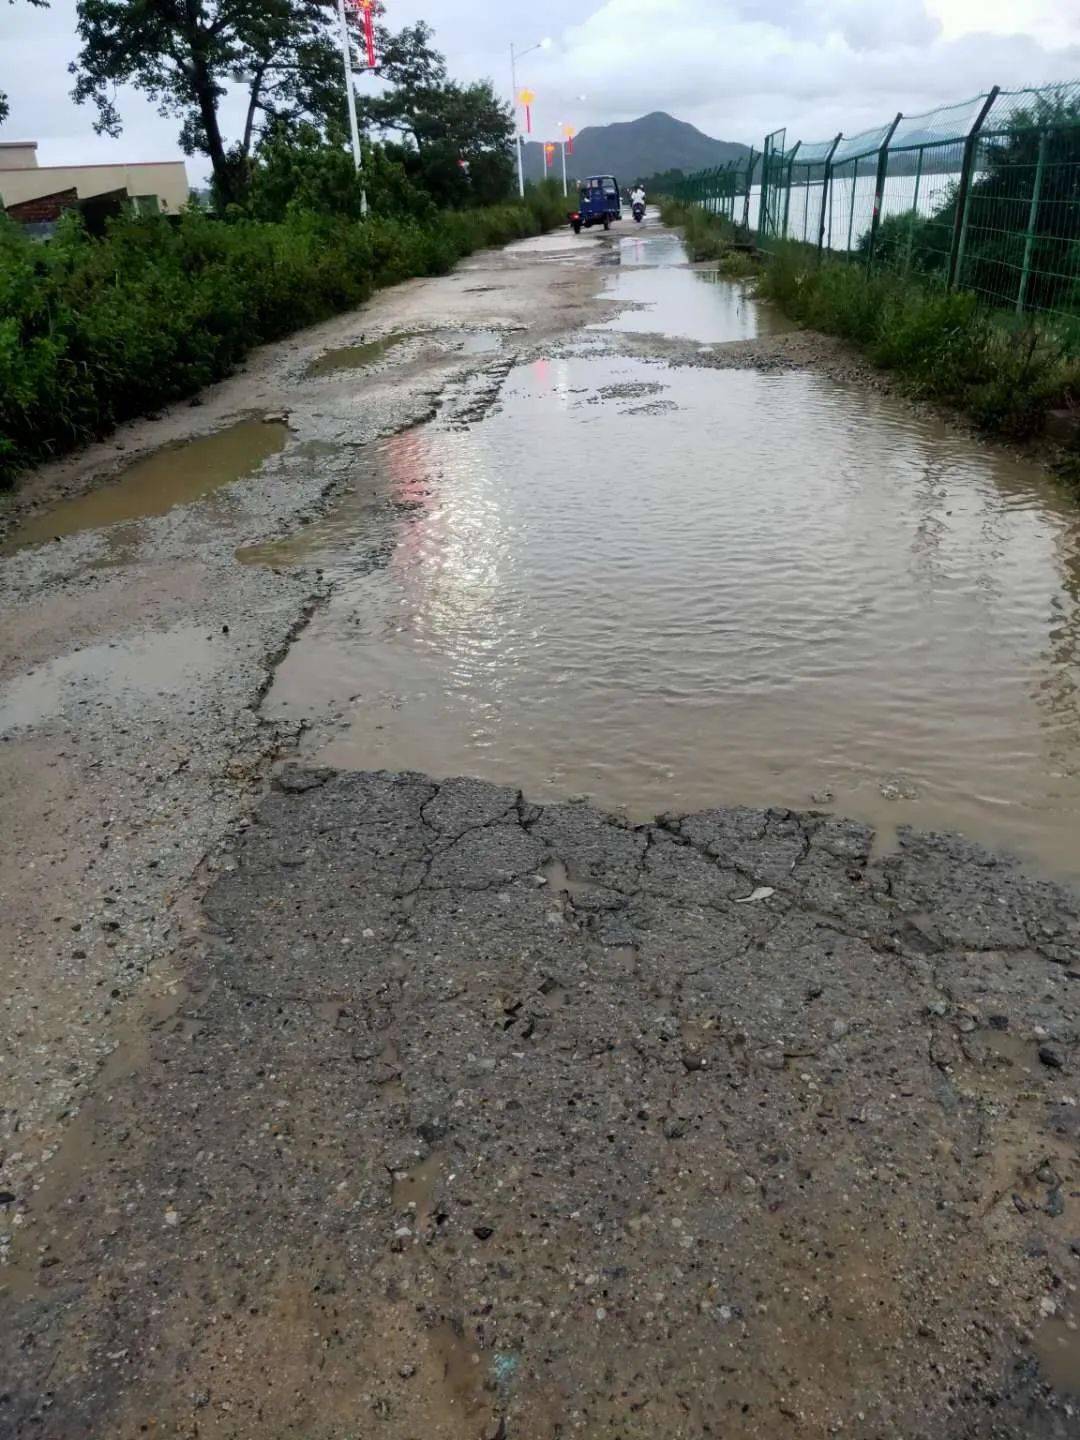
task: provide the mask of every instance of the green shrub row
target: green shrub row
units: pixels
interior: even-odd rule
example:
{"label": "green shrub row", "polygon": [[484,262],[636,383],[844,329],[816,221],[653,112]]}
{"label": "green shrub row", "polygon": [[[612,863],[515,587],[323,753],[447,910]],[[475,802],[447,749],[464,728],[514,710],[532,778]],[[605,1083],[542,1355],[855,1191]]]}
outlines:
{"label": "green shrub row", "polygon": [[1045,324],[1027,321],[1020,325],[980,306],[974,294],[948,291],[940,283],[885,267],[868,274],[865,265],[843,261],[819,261],[813,248],[788,243],[771,255],[759,285],[759,293],[777,303],[787,314],[805,326],[848,339],[863,347],[871,361],[898,374],[917,395],[953,406],[969,414],[981,428],[1018,440],[1038,434],[1049,408],[1066,403],[1080,391],[1080,363],[1069,336]]}
{"label": "green shrub row", "polygon": [[562,218],[562,197],[551,187],[536,187],[523,202],[441,214],[429,219],[371,217],[361,224],[340,216],[297,213],[278,223],[247,219],[225,223],[193,210],[174,221],[156,218],[116,220],[104,238],[91,238],[75,217],[67,217],[47,244],[32,243],[0,213],[0,487],[10,487],[19,470],[109,432],[116,424],[188,395],[228,374],[251,348],[365,301],[375,289],[414,276],[444,273],[467,253],[549,229]]}

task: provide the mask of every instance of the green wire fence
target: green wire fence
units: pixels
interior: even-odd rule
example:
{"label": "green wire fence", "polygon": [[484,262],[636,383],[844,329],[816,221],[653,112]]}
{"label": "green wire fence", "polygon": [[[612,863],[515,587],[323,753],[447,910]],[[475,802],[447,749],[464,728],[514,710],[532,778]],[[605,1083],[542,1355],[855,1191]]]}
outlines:
{"label": "green wire fence", "polygon": [[939,280],[948,287],[970,289],[995,308],[1067,317],[1080,316],[1080,81],[1034,89],[990,92],[918,115],[898,115],[881,125],[855,135],[789,145],[785,129],[767,135],[761,150],[721,168],[687,177],[676,186],[676,197],[747,228],[766,252],[780,240],[813,245],[819,253],[856,256],[869,266],[889,264]]}

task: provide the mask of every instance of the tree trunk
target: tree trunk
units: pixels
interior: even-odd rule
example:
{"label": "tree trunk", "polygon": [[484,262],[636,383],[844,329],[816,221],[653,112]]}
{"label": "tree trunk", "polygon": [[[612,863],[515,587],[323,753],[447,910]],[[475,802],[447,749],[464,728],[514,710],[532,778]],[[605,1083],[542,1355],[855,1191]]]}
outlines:
{"label": "tree trunk", "polygon": [[240,198],[233,166],[229,162],[218,122],[215,88],[204,60],[197,53],[192,60],[192,84],[206,141],[206,152],[211,162],[217,194],[222,206],[236,202]]}

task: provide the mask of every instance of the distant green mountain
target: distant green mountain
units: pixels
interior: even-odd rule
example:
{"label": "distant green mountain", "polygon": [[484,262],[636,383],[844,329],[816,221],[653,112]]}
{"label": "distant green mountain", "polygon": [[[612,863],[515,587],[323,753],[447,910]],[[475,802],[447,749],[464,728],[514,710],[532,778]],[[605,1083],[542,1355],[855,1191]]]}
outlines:
{"label": "distant green mountain", "polygon": [[[613,173],[623,187],[673,168],[689,173],[723,164],[748,154],[749,146],[713,139],[691,125],[662,112],[655,112],[632,121],[585,127],[575,138],[573,154],[567,157],[568,176],[581,177],[599,173]],[[540,179],[544,174],[542,138],[525,145],[525,170],[527,179]],[[560,159],[557,152],[551,174],[561,177]]]}

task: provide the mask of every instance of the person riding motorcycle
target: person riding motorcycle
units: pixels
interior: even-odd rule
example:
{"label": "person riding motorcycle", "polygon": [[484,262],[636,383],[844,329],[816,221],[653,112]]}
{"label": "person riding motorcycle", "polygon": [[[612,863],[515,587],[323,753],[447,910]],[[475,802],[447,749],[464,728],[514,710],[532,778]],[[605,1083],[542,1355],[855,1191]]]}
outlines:
{"label": "person riding motorcycle", "polygon": [[643,185],[639,181],[631,193],[631,201],[632,205],[640,203],[643,207],[646,203],[646,193]]}

